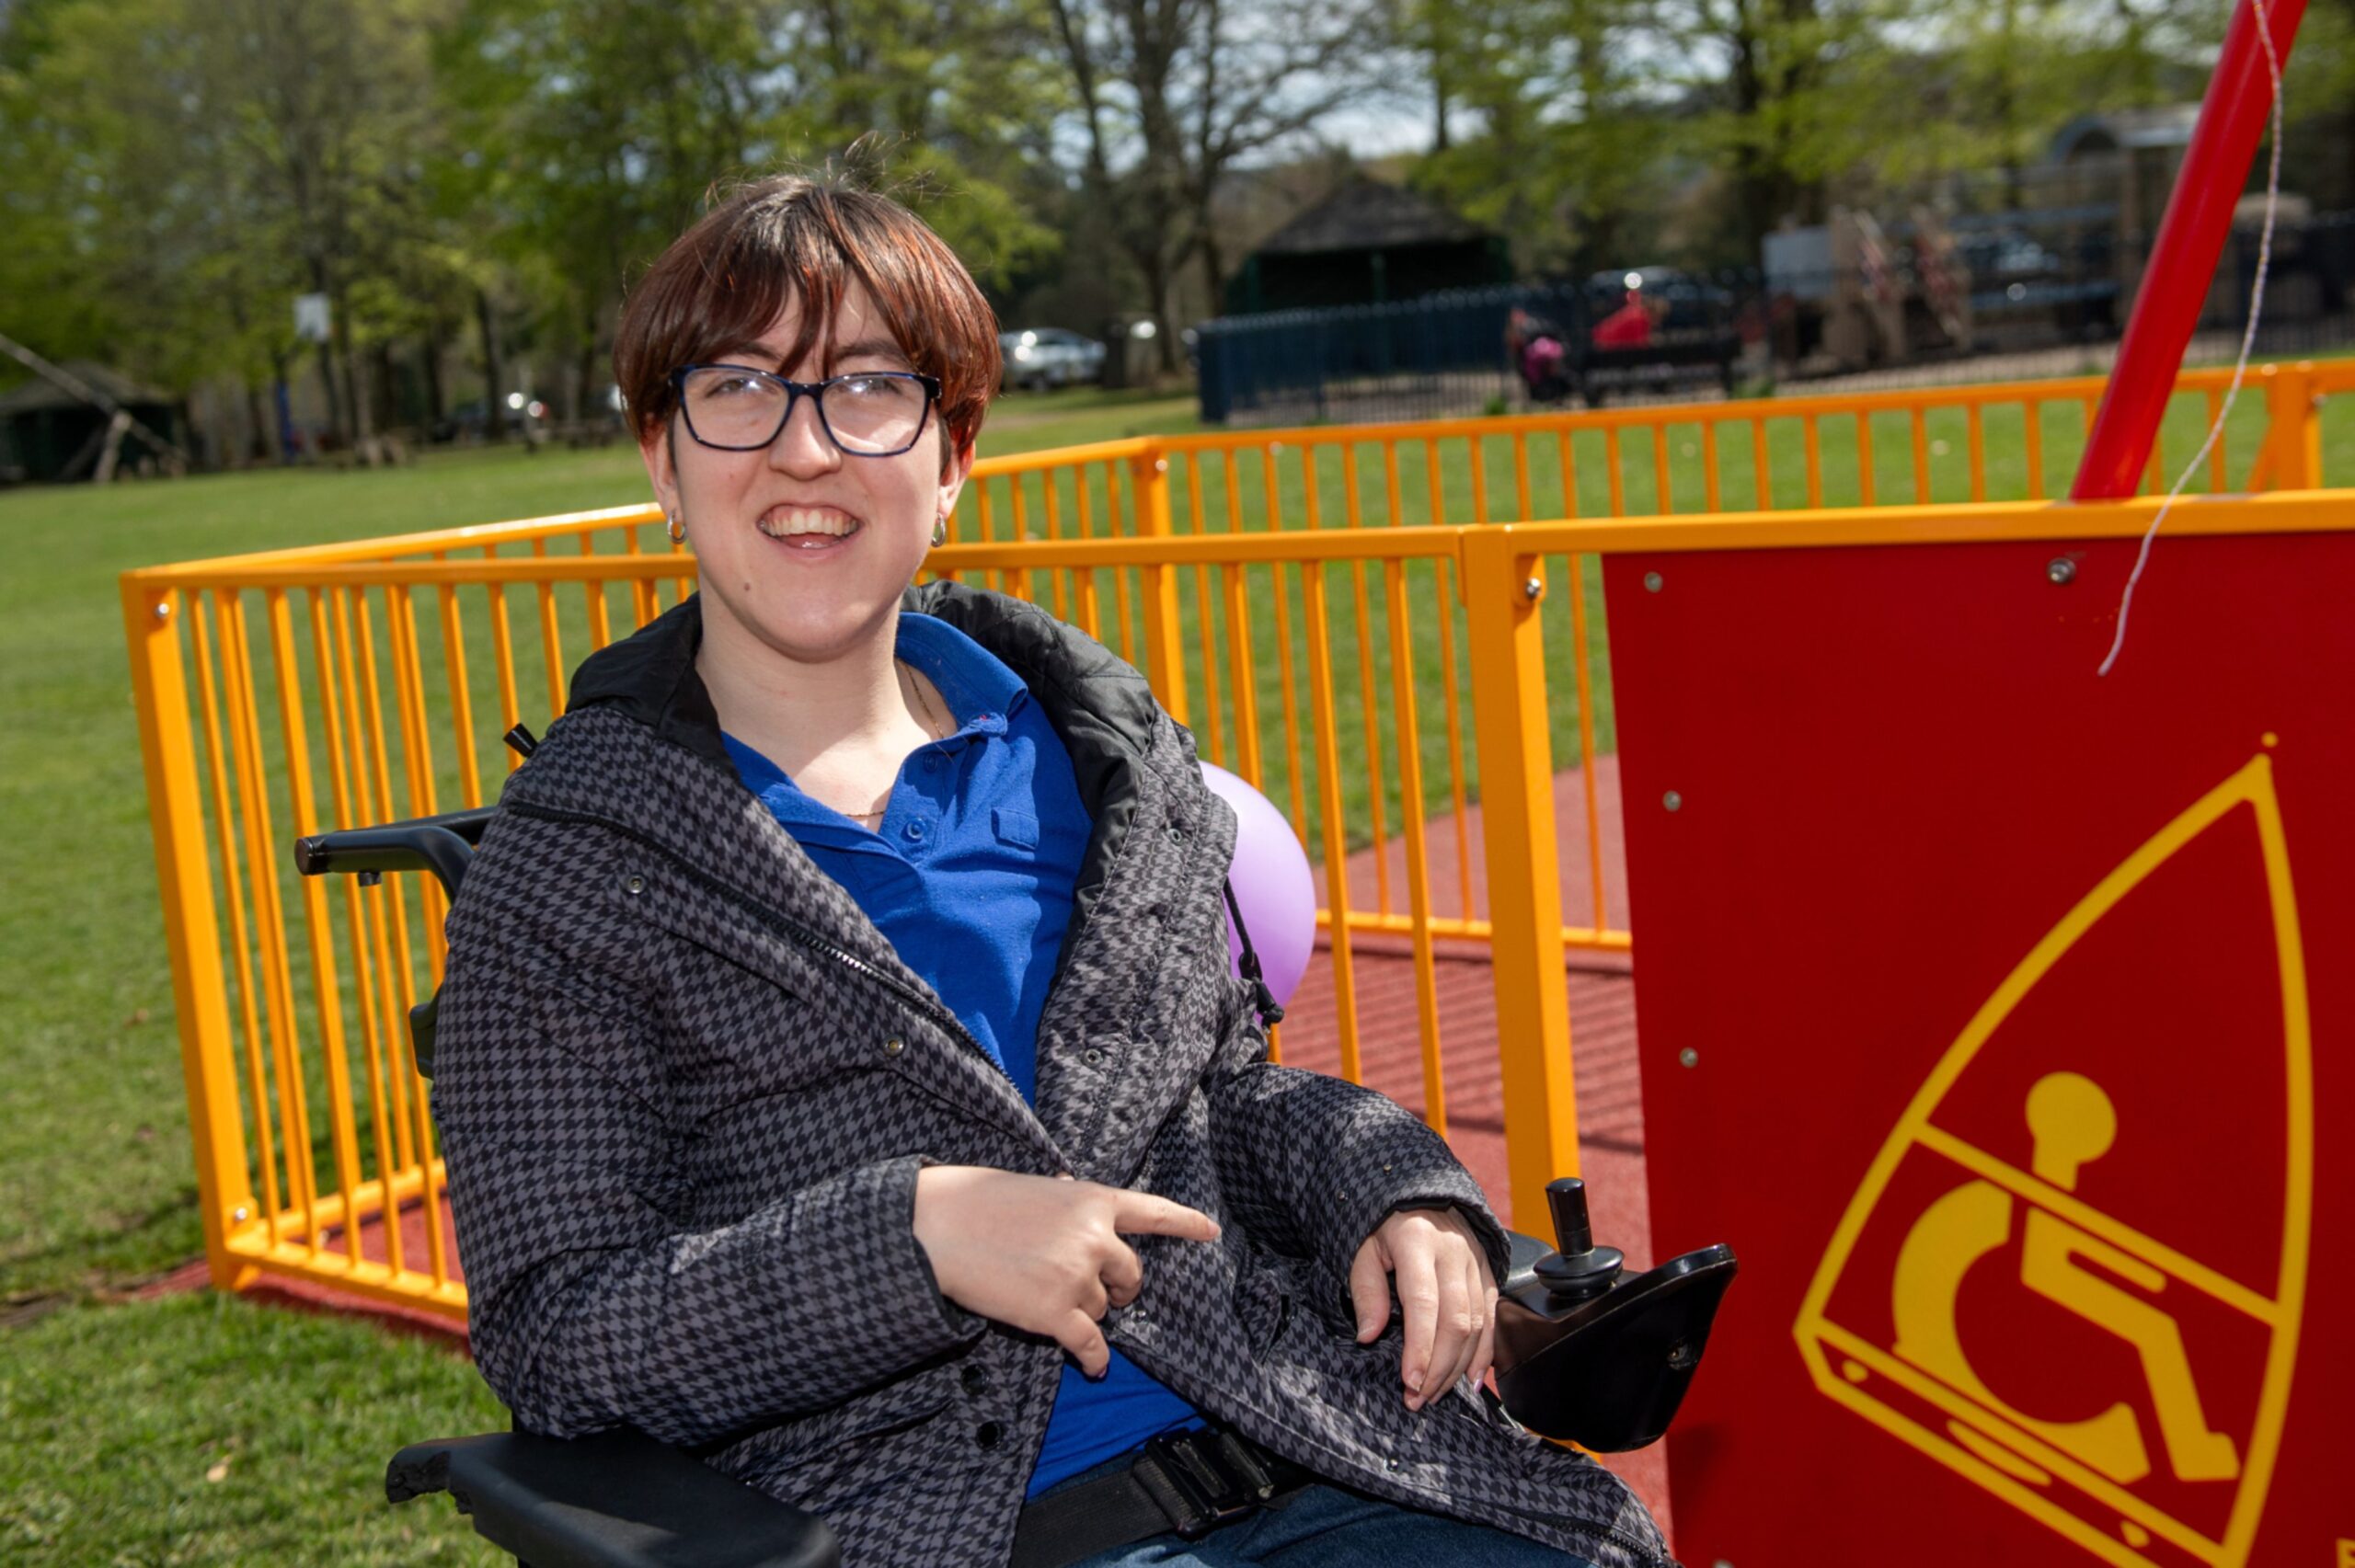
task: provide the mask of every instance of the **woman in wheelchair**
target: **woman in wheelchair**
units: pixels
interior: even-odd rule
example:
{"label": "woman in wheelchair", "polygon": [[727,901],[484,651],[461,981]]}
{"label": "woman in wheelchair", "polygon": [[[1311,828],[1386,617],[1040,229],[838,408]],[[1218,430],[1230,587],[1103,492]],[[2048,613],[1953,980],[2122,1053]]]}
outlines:
{"label": "woman in wheelchair", "polygon": [[656,496],[698,561],[701,592],[577,671],[568,711],[511,782],[451,916],[435,1089],[482,1372],[524,1428],[561,1437],[631,1425],[829,1522],[851,1568],[1144,1563],[1654,1564],[1667,1562],[1653,1521],[1613,1474],[1518,1427],[1484,1387],[1508,1242],[1474,1182],[1422,1122],[1371,1090],[1269,1062],[1253,992],[1229,972],[1223,893],[1235,819],[1201,783],[1191,743],[1131,668],[1030,604],[946,582],[910,587],[955,503],[1000,366],[994,315],[954,255],[903,207],[840,181],[790,177],[743,186],[671,246],[628,299],[615,359]]}

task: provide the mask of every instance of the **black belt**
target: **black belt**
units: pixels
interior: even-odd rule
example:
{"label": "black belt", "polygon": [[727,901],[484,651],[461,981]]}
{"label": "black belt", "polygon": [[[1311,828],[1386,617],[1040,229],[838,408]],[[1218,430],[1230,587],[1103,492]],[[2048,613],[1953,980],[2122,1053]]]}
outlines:
{"label": "black belt", "polygon": [[1170,1434],[1148,1440],[1128,1468],[1064,1487],[1028,1505],[1020,1514],[1009,1568],[1059,1568],[1109,1550],[1172,1531],[1192,1541],[1314,1482],[1315,1477],[1227,1430]]}

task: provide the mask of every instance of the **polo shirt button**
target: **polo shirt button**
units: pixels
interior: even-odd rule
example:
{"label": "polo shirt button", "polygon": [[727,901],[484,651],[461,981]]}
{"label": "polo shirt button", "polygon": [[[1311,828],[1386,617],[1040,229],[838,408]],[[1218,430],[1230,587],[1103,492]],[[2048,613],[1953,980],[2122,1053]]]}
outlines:
{"label": "polo shirt button", "polygon": [[978,1447],[985,1450],[994,1449],[1003,1442],[1004,1429],[1002,1423],[993,1420],[984,1422],[975,1429],[974,1439]]}
{"label": "polo shirt button", "polygon": [[927,752],[923,759],[921,766],[925,773],[937,773],[941,765],[941,758],[937,752]]}
{"label": "polo shirt button", "polygon": [[925,835],[925,830],[922,821],[911,821],[905,824],[903,830],[905,837],[912,841],[921,841]]}

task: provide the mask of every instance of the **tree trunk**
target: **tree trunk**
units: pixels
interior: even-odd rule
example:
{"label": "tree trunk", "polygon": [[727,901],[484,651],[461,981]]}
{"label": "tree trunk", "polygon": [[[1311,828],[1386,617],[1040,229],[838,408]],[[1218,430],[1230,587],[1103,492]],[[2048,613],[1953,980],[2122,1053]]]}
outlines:
{"label": "tree trunk", "polygon": [[1206,308],[1212,317],[1223,314],[1223,282],[1225,268],[1214,224],[1206,201],[1199,221],[1199,248],[1202,265],[1202,275],[1207,287]]}
{"label": "tree trunk", "polygon": [[246,457],[248,462],[258,464],[267,460],[270,444],[270,428],[258,387],[248,379],[244,385],[247,417],[249,429]]}
{"label": "tree trunk", "polygon": [[368,351],[371,372],[371,406],[377,410],[379,422],[389,429],[397,429],[406,420],[397,370],[390,341],[379,343]]}
{"label": "tree trunk", "polygon": [[339,290],[333,297],[331,335],[336,357],[342,372],[350,419],[350,446],[367,440],[373,435],[373,414],[370,386],[360,373],[350,332],[347,297]]}
{"label": "tree trunk", "polygon": [[447,413],[442,362],[446,325],[438,312],[431,320],[428,332],[421,345],[421,362],[426,400],[426,423],[429,430],[443,422]]}
{"label": "tree trunk", "polygon": [[1176,370],[1175,346],[1176,339],[1171,304],[1171,268],[1158,247],[1142,251],[1137,258],[1148,293],[1148,307],[1155,326],[1156,363],[1158,372],[1166,374]]}
{"label": "tree trunk", "polygon": [[502,358],[496,312],[487,291],[478,288],[477,293],[477,318],[481,340],[485,378],[486,435],[491,441],[502,440],[506,430]]}
{"label": "tree trunk", "polygon": [[[350,445],[352,424],[346,398],[347,383],[339,382],[334,343],[343,328],[339,303],[335,319],[331,321],[328,336],[317,345],[318,370],[328,402],[330,439],[339,449]],[[313,292],[334,300],[325,258],[313,256],[309,264]]]}

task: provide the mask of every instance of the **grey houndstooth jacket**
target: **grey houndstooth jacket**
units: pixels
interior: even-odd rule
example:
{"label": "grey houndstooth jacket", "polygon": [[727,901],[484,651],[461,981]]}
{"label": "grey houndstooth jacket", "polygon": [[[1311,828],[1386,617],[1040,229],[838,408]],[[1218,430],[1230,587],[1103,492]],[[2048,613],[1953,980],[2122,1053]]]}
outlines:
{"label": "grey houndstooth jacket", "polygon": [[911,1225],[916,1172],[931,1162],[1077,1176],[1164,1194],[1223,1222],[1216,1244],[1142,1238],[1143,1294],[1105,1319],[1109,1341],[1204,1412],[1328,1480],[1414,1506],[1520,1531],[1614,1568],[1667,1562],[1653,1521],[1621,1482],[1586,1458],[1543,1444],[1462,1390],[1416,1413],[1400,1401],[1396,1319],[1377,1345],[1356,1345],[1346,1273],[1362,1239],[1401,1205],[1450,1202],[1473,1216],[1501,1278],[1504,1235],[1445,1142],[1390,1100],[1334,1078],[1270,1064],[1245,989],[1229,974],[1221,888],[1235,818],[1201,784],[1190,742],[1126,664],[1031,605],[951,584],[912,589],[908,603],[971,634],[1021,674],[1067,744],[1095,824],[1059,968],[1039,1030],[1036,1112],[854,904],[739,783],[694,662],[702,626],[693,600],[582,666],[569,711],[511,783],[452,914],[434,1092],[482,1373],[525,1427],[561,1436],[632,1424],[831,1522],[852,1568],[1003,1564],[1059,1381],[1060,1347],[968,1313],[941,1296]]}

